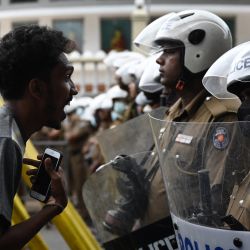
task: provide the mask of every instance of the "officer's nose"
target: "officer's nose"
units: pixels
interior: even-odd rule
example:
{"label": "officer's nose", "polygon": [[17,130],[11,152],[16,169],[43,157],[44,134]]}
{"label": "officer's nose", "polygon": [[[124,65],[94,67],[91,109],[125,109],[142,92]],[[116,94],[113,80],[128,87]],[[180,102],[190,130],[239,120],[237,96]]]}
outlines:
{"label": "officer's nose", "polygon": [[160,65],[163,65],[164,61],[163,57],[163,53],[156,59],[156,63]]}

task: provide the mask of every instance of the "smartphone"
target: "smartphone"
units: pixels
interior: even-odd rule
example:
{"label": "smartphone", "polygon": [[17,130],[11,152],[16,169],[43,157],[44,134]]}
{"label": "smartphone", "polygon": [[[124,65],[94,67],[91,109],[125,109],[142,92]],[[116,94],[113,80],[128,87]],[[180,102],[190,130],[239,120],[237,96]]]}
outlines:
{"label": "smartphone", "polygon": [[60,165],[63,156],[62,153],[56,150],[50,148],[46,148],[43,154],[41,162],[37,172],[36,179],[31,188],[30,192],[30,196],[42,202],[44,202],[49,198],[51,191],[51,180],[50,176],[46,173],[44,162],[47,158],[51,158],[52,163],[55,170],[57,171]]}

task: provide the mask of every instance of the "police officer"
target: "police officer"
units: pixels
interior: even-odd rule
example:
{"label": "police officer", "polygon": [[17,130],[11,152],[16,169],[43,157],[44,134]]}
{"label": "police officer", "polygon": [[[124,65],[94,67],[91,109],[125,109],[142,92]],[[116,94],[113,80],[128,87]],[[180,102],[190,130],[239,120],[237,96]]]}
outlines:
{"label": "police officer", "polygon": [[[156,61],[160,66],[159,70],[161,74],[161,83],[165,86],[177,92],[180,97],[172,106],[168,111],[166,115],[166,121],[192,122],[232,121],[236,119],[236,112],[239,106],[239,100],[228,101],[220,100],[210,96],[203,87],[202,82],[202,78],[207,70],[215,60],[232,47],[232,40],[230,30],[223,20],[210,12],[198,10],[188,10],[183,12],[169,14],[161,26],[158,27],[154,41],[147,44],[158,52],[162,52]],[[164,186],[160,170],[158,169],[151,183],[148,208],[142,221],[143,224],[151,223],[168,215],[168,208]],[[214,173],[208,157],[206,164],[206,168],[211,168],[211,173],[212,185],[216,191],[217,185],[221,185],[221,176],[224,172],[224,167],[227,161],[219,155],[220,150],[225,150],[230,146],[224,143],[219,150],[211,143],[211,147],[213,150],[213,157],[217,157],[218,161],[221,166],[221,173]],[[188,156],[190,152],[187,144],[177,143],[175,135],[171,133],[171,136],[165,141],[166,145],[171,145],[169,152],[181,151],[184,155]],[[201,140],[203,134],[201,131],[194,129],[191,136],[196,140]],[[195,159],[190,159],[190,167],[194,163]],[[220,133],[227,133],[226,128]],[[154,26],[150,24],[150,29]],[[219,206],[218,210],[223,209]],[[143,31],[148,33],[148,30]],[[145,39],[146,43],[149,40]]]}
{"label": "police officer", "polygon": [[86,165],[84,164],[84,160],[83,155],[81,151],[83,146],[87,141],[90,136],[93,132],[91,124],[87,121],[81,119],[77,113],[77,109],[79,108],[77,101],[75,100],[72,105],[66,108],[67,118],[67,123],[64,124],[64,136],[68,143],[69,155],[69,190],[72,195],[72,199],[82,217],[85,219],[89,216],[88,215],[82,196],[82,187],[87,178],[88,174],[88,170]]}
{"label": "police officer", "polygon": [[[211,93],[219,98],[233,98],[234,95],[239,97],[242,102],[237,113],[239,121],[243,121],[243,123],[239,123],[240,127],[240,132],[243,134],[244,138],[241,143],[243,145],[237,145],[236,147],[244,158],[239,164],[244,171],[235,172],[235,180],[232,180],[235,184],[230,198],[230,202],[227,211],[227,216],[230,220],[230,226],[238,227],[237,230],[250,230],[250,184],[249,163],[248,159],[249,155],[248,148],[249,148],[250,114],[250,64],[249,66],[250,58],[250,42],[246,42],[235,47],[226,53],[215,63],[211,67],[204,78],[203,83]],[[215,75],[220,83],[217,87],[211,83],[210,78]],[[237,162],[242,159],[237,160]]]}

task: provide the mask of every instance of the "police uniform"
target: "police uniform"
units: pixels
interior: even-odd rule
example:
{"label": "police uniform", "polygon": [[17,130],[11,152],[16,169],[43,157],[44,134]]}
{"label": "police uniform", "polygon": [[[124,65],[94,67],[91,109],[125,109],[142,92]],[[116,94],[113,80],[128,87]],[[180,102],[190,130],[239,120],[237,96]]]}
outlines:
{"label": "police uniform", "polygon": [[[213,135],[209,129],[210,125],[209,124],[204,129],[204,123],[233,121],[237,119],[236,114],[238,108],[240,104],[240,100],[219,100],[213,97],[208,97],[206,91],[202,90],[186,107],[183,107],[181,98],[176,101],[166,114],[166,121],[169,122],[173,121],[180,122],[192,122],[203,123],[190,129],[191,126],[186,126],[182,132],[180,133],[185,136],[191,136],[193,142],[197,142],[196,147],[192,147],[188,144],[178,142],[177,137],[180,131],[171,131],[171,126],[166,125],[164,129],[163,143],[169,155],[178,156],[179,160],[171,162],[168,162],[168,166],[175,169],[173,172],[177,172],[175,168],[185,168],[185,172],[190,172],[191,179],[193,173],[197,172],[197,169],[193,169],[194,165],[199,165],[196,161],[196,155],[193,151],[201,146],[197,143],[202,142],[202,137],[207,136],[211,138],[211,142],[208,146],[212,149],[208,150],[214,154],[205,158],[205,166],[201,166],[210,170],[211,187],[221,183],[222,178],[225,174],[224,169],[226,162],[225,153],[221,154],[221,150],[228,150],[232,142],[230,140],[226,128],[222,132],[227,140],[221,147],[220,149],[216,149],[213,139]],[[146,225],[163,218],[169,215],[169,210],[163,181],[160,169],[158,169],[151,184],[148,207],[143,220],[143,224]],[[179,187],[181,192],[177,192],[178,186],[176,182],[177,186],[171,191],[176,192],[176,198],[185,203],[184,206],[187,206],[186,202],[193,202],[189,192],[185,198],[179,196],[183,189],[183,185]],[[219,172],[212,170],[215,162],[221,167]],[[182,166],[183,162],[181,159],[185,160],[185,166]],[[194,186],[199,184],[195,181]],[[189,170],[185,167],[189,165]],[[197,200],[197,196],[192,198]]]}
{"label": "police uniform", "polygon": [[248,230],[250,230],[250,173],[248,173],[242,181],[241,183],[235,185],[233,189],[233,191],[230,197],[230,201],[227,212],[227,215],[231,215],[237,220]]}

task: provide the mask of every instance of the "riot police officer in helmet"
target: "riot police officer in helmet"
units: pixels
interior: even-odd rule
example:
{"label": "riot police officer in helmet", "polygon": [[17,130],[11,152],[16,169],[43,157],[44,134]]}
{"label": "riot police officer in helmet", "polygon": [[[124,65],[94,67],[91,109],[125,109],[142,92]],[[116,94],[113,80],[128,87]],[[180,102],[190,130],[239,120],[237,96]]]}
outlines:
{"label": "riot police officer in helmet", "polygon": [[[217,16],[207,11],[195,10],[188,10],[177,13],[171,13],[167,15],[165,19],[155,33],[155,38],[150,41],[149,36],[154,32],[146,29],[144,33],[148,32],[150,35],[140,35],[136,40],[137,44],[150,47],[151,52],[162,52],[156,61],[160,65],[161,83],[172,90],[177,92],[180,97],[172,106],[166,114],[166,121],[195,122],[231,121],[236,119],[236,111],[239,105],[239,100],[218,100],[207,93],[202,84],[202,78],[207,70],[216,59],[232,47],[232,40],[230,30],[223,20]],[[148,223],[167,215],[167,202],[165,196],[162,178],[159,170],[151,184],[149,199],[149,204],[144,217],[144,223]],[[202,135],[199,131],[193,131],[192,137],[197,141],[201,139]],[[214,154],[214,157],[218,157],[218,161],[222,168],[225,164],[226,159],[219,159],[219,155]],[[178,145],[174,142],[172,149],[178,148]],[[212,179],[216,180],[216,173],[213,173]],[[211,184],[215,186],[222,184],[216,182]],[[207,166],[211,167],[208,159]],[[188,148],[183,151],[189,152]]]}
{"label": "riot police officer in helmet", "polygon": [[[174,91],[177,91],[180,97],[172,106],[166,114],[166,121],[177,121],[212,122],[217,120],[224,121],[231,121],[236,119],[236,111],[239,105],[239,100],[227,101],[221,101],[211,97],[205,90],[202,85],[202,78],[207,70],[215,60],[232,47],[232,40],[230,30],[223,20],[210,12],[198,10],[188,10],[176,13],[171,13],[147,26],[135,40],[135,44],[150,48],[152,52],[161,52],[161,55],[157,58],[156,62],[160,65],[161,83]],[[144,211],[139,217],[142,226],[152,223],[169,215],[168,205],[162,177],[159,167],[155,172],[154,177],[151,181],[148,193],[148,201],[147,206]],[[193,135],[194,139],[200,140],[202,135],[198,133],[200,131],[193,131]],[[223,167],[225,164],[225,159],[220,159],[217,154],[219,164]],[[173,148],[178,146],[175,143]],[[152,164],[151,161],[145,164]],[[207,164],[209,167],[209,160]],[[214,175],[212,178],[216,179]],[[215,185],[219,183],[212,183]]]}

